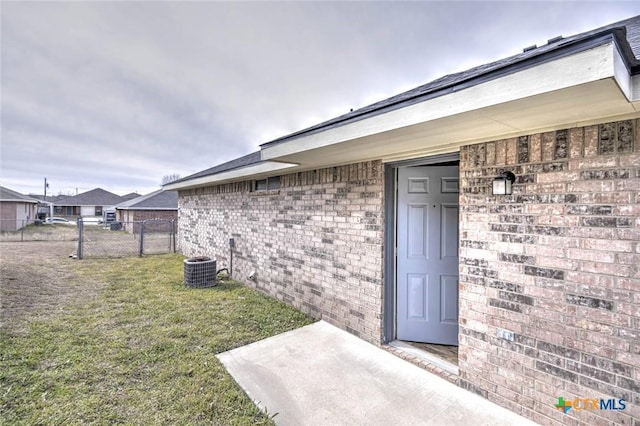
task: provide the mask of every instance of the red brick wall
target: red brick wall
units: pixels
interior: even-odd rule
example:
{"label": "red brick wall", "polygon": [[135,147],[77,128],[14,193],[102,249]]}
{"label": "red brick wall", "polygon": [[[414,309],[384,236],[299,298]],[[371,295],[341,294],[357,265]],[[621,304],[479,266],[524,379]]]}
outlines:
{"label": "red brick wall", "polygon": [[[640,119],[552,132],[467,146],[461,148],[460,299],[460,385],[543,424],[639,424],[640,408]],[[625,398],[627,407],[625,411],[571,410],[565,414],[554,407],[560,395],[566,400],[577,398]],[[502,170],[510,170],[518,176],[512,196],[491,195],[491,182]],[[513,332],[513,340],[498,336],[499,330]]]}

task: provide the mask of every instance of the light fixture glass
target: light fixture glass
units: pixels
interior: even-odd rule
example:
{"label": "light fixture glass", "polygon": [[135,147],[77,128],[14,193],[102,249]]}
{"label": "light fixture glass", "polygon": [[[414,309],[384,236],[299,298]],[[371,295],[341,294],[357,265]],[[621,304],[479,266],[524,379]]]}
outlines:
{"label": "light fixture glass", "polygon": [[512,195],[512,185],[515,181],[516,177],[513,173],[509,171],[505,171],[500,175],[493,180],[493,195]]}

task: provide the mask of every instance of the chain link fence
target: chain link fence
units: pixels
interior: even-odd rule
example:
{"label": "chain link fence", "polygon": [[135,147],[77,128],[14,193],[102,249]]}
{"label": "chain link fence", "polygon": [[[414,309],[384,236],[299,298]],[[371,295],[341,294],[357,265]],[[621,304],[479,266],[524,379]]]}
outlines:
{"label": "chain link fence", "polygon": [[0,242],[48,241],[76,241],[78,238],[78,230],[75,222],[71,221],[67,223],[46,223],[40,220],[26,219],[0,219]]}
{"label": "chain link fence", "polygon": [[133,222],[114,222],[106,224],[97,225],[78,222],[78,248],[77,255],[79,259],[91,257],[97,258],[116,257],[123,257],[137,255],[171,253],[175,252],[176,241],[175,236],[175,222],[168,220],[145,220]]}

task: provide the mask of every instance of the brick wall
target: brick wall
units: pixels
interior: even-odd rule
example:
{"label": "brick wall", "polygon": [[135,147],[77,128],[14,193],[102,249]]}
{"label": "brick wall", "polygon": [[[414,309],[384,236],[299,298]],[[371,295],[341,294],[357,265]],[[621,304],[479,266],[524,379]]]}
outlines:
{"label": "brick wall", "polygon": [[177,210],[118,210],[118,221],[129,222],[148,220],[164,220],[173,221],[177,220]]}
{"label": "brick wall", "polygon": [[[217,268],[230,267],[228,239],[234,237],[236,246],[233,257],[233,274],[235,278],[264,291],[317,317],[322,318],[376,345],[381,343],[382,292],[383,168],[381,162],[368,162],[286,175],[281,176],[281,189],[271,191],[251,192],[252,182],[241,182],[179,192],[179,247],[185,256],[207,255],[217,258]],[[255,282],[246,279],[252,270],[257,272]]]}
{"label": "brick wall", "polygon": [[[460,301],[460,385],[543,424],[640,424],[640,119],[558,131],[468,146],[461,148]],[[571,410],[565,415],[554,407],[560,395],[569,400],[576,398],[624,398],[627,402],[625,411]],[[491,196],[491,180],[505,169],[518,175],[512,196]],[[513,340],[497,337],[500,329],[514,333]]]}
{"label": "brick wall", "polygon": [[176,222],[178,214],[177,210],[127,210],[119,209],[117,212],[118,221],[125,222],[126,224],[124,228],[127,232],[139,233],[141,225],[137,222],[156,220],[160,222],[149,222],[145,223],[145,232],[170,232],[172,225],[168,222]]}
{"label": "brick wall", "polygon": [[18,204],[14,202],[10,202],[0,202],[0,231],[14,231],[20,228],[20,226],[17,221],[17,212]]}
{"label": "brick wall", "polygon": [[155,220],[160,220],[173,221],[177,220],[177,210],[128,210],[133,213],[132,217],[132,221]]}

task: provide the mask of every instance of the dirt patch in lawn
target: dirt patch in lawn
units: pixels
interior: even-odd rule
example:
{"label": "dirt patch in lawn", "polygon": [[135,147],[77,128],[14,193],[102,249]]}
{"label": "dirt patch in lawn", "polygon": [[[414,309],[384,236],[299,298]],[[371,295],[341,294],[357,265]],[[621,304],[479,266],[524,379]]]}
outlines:
{"label": "dirt patch in lawn", "polygon": [[94,297],[104,288],[105,284],[94,280],[80,284],[75,280],[74,263],[79,261],[68,256],[75,252],[77,243],[69,241],[47,241],[45,242],[0,242],[0,327],[15,334],[25,331],[29,320],[45,320],[60,313],[67,306]]}

